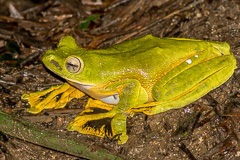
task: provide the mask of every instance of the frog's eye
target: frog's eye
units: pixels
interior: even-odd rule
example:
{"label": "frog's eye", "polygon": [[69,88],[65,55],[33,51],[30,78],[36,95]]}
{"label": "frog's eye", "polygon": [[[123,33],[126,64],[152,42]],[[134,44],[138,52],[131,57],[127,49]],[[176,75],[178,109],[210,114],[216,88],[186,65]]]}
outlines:
{"label": "frog's eye", "polygon": [[70,57],[68,58],[67,59],[65,65],[66,69],[71,73],[77,73],[81,70],[82,66],[82,64],[79,58],[75,57]]}

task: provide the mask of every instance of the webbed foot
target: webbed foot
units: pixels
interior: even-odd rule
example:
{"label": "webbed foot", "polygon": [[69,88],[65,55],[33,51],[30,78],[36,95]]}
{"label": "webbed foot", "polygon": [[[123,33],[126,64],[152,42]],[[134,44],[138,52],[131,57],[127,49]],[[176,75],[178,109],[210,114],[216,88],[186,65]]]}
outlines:
{"label": "webbed foot", "polygon": [[[67,128],[70,132],[74,130],[84,134],[88,134],[97,136],[102,137],[102,138],[106,136],[107,137],[114,138],[118,140],[118,144],[123,144],[124,142],[125,144],[128,139],[128,137],[126,133],[126,120],[127,116],[126,116],[121,113],[114,113],[110,111],[113,107],[113,105],[109,105],[97,100],[94,100],[90,99],[90,102],[87,103],[86,109],[82,112],[71,122],[69,124]],[[105,104],[103,105],[105,106],[96,106],[96,105],[101,103]],[[92,108],[93,106],[97,108]],[[101,113],[96,113],[96,112],[100,112]]]}
{"label": "webbed foot", "polygon": [[29,100],[28,101],[31,107],[26,110],[31,113],[36,114],[40,112],[44,109],[56,108],[54,109],[63,108],[71,99],[75,98],[79,98],[85,95],[77,89],[71,86],[67,83],[63,83],[62,85],[57,86],[53,86],[50,88],[46,90],[34,92],[29,94],[23,94],[21,97],[21,99],[25,100]]}

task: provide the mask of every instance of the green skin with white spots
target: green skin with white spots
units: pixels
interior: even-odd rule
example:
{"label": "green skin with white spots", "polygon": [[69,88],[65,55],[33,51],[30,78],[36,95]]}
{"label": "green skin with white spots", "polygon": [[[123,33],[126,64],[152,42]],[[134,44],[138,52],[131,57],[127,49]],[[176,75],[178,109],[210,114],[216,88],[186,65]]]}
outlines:
{"label": "green skin with white spots", "polygon": [[[112,46],[106,49],[87,50],[76,45],[75,40],[69,36],[63,38],[60,42],[57,49],[47,51],[43,57],[43,62],[46,67],[56,74],[67,80],[70,85],[75,89],[79,91],[80,97],[85,93],[94,98],[95,100],[91,105],[72,122],[68,126],[68,130],[76,130],[80,132],[104,137],[104,133],[90,132],[85,131],[83,127],[87,122],[107,118],[112,118],[111,123],[111,135],[106,133],[105,135],[112,136],[119,135],[119,144],[125,143],[128,138],[126,131],[126,117],[136,112],[142,112],[148,115],[152,115],[172,109],[180,108],[198,99],[223,83],[232,75],[236,66],[236,60],[231,52],[228,44],[223,42],[218,42],[176,38],[159,38],[148,35],[138,39],[126,41],[122,43]],[[107,107],[107,112],[103,113],[93,113],[89,115],[91,106],[103,109],[105,104]],[[35,107],[38,105],[31,105],[29,112],[36,113],[45,108],[52,108],[57,106],[45,107]],[[29,99],[29,94],[25,94],[22,98]],[[54,92],[59,93],[56,88]],[[104,105],[93,105],[100,103]],[[41,92],[36,92],[42,95]]]}

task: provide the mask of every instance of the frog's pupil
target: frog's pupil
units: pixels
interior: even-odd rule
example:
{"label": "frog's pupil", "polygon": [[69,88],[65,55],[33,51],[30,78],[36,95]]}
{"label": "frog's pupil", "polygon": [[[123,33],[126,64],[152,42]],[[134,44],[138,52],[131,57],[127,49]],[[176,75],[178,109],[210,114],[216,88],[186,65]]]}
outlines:
{"label": "frog's pupil", "polygon": [[77,65],[70,63],[67,64],[67,65],[69,69],[68,70],[72,71],[70,70],[75,71],[76,71],[78,67]]}

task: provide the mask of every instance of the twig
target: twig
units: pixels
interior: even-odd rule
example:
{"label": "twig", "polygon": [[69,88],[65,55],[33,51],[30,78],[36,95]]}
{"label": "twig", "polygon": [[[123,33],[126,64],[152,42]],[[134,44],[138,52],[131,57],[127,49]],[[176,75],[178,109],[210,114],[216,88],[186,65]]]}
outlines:
{"label": "twig", "polygon": [[91,159],[93,159],[103,160],[110,159],[119,160],[123,158],[113,155],[109,153],[105,150],[97,147],[95,146],[90,146],[90,145],[83,142],[79,139],[76,139],[70,136],[67,136],[61,133],[59,133],[55,131],[41,127],[31,122],[18,118],[15,117],[11,115],[0,111],[0,131],[8,135],[25,140],[26,141],[42,146],[62,152],[76,156]]}

